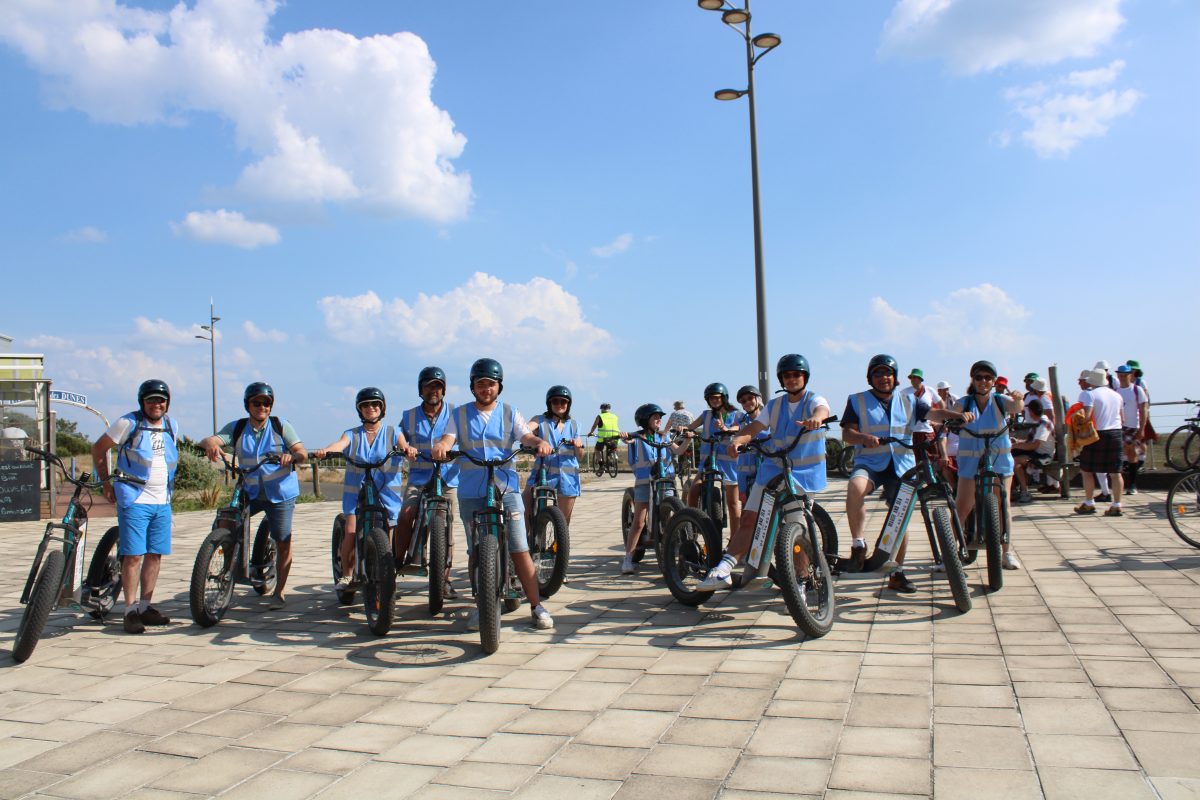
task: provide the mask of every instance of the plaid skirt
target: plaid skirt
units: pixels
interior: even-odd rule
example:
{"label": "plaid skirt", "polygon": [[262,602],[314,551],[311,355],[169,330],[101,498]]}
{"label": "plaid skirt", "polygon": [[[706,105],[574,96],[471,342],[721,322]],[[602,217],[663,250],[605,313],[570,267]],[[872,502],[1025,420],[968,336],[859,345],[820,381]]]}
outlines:
{"label": "plaid skirt", "polygon": [[1080,451],[1080,468],[1085,471],[1096,473],[1110,473],[1119,472],[1121,468],[1122,442],[1122,433],[1120,429],[1099,431],[1100,440],[1086,446]]}

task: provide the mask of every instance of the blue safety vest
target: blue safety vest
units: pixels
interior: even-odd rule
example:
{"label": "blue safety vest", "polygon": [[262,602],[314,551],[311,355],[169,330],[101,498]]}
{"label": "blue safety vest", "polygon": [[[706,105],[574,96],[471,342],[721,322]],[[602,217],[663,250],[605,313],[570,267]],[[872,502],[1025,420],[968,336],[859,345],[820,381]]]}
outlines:
{"label": "blue safety vest", "polygon": [[[983,411],[979,410],[972,394],[959,399],[959,410],[975,412],[978,416],[960,429],[957,461],[959,476],[969,479],[974,478],[984,450],[984,441],[972,434],[979,433],[989,434],[1005,428],[1007,420],[999,399],[994,395],[990,395]],[[1001,475],[1013,475],[1014,463],[1011,453],[1011,438],[1006,430],[1002,435],[992,440],[989,449],[992,455],[992,470]]]}
{"label": "blue safety vest", "polygon": [[[544,458],[547,474],[547,485],[554,487],[559,495],[567,497],[577,497],[580,493],[579,463],[574,451],[557,451],[561,443],[578,438],[579,434],[578,421],[573,418],[566,420],[560,432],[557,428],[557,423],[543,414],[533,417],[530,421],[539,424],[539,436],[555,449],[555,453]],[[537,477],[536,460],[526,485],[533,486]]]}
{"label": "blue safety vest", "polygon": [[[757,451],[751,450],[739,455],[737,459],[737,470],[739,491],[744,493],[749,491],[750,486],[754,483],[762,458]],[[742,412],[738,419],[739,427],[744,428],[756,419],[761,419],[763,424],[767,425],[765,407],[759,411],[757,418],[751,418],[748,413]],[[766,441],[771,435],[769,427],[754,436],[754,441]]]}
{"label": "blue safety vest", "polygon": [[[457,449],[469,453],[479,459],[491,460],[501,458],[511,453],[527,431],[516,430],[516,414],[514,409],[506,404],[496,405],[491,412],[490,419],[486,421],[473,402],[455,409],[455,421],[457,429]],[[458,492],[460,498],[471,499],[484,498],[487,493],[487,469],[462,458]],[[494,470],[495,485],[502,491],[513,491],[519,487],[519,479],[513,461]]]}
{"label": "blue safety vest", "polygon": [[[716,467],[725,481],[733,482],[737,480],[737,459],[729,455],[727,451],[728,439],[722,439],[717,446]],[[698,417],[702,421],[701,430],[702,435],[711,439],[718,431],[715,425],[716,416],[711,409],[707,409]],[[720,416],[727,428],[738,425],[741,412],[721,412]],[[701,442],[698,467],[703,468],[713,446],[707,443]]]}
{"label": "blue safety vest", "polygon": [[[386,508],[390,523],[394,524],[402,505],[403,455],[395,455],[372,474],[378,502]],[[375,463],[394,448],[398,439],[394,427],[388,426],[369,444],[363,425],[343,432],[350,442],[345,452],[358,461]],[[347,462],[344,476],[343,513],[354,513],[357,505],[358,492],[364,481],[365,470]]]}
{"label": "blue safety vest", "polygon": [[[120,471],[143,481],[148,480],[154,456],[153,447],[153,433],[160,429],[148,426],[143,413],[136,411],[125,415],[121,419],[129,420],[133,426],[118,447],[117,467]],[[174,421],[165,415],[162,419],[163,453],[167,468],[167,503],[171,499],[179,456],[176,444],[178,428]],[[126,508],[134,504],[145,489],[145,485],[114,481],[118,508]]]}
{"label": "blue safety vest", "polygon": [[[456,407],[452,404],[444,402],[436,419],[431,421],[420,405],[404,412],[402,419],[401,429],[409,445],[417,450],[428,452],[432,447],[445,433],[446,426]],[[409,464],[408,485],[417,487],[424,486],[432,477],[435,464],[424,455],[420,454]],[[450,462],[442,465],[441,475],[445,487],[452,488],[458,485],[460,468],[458,462]]]}
{"label": "blue safety vest", "polygon": [[[656,460],[664,461],[664,475],[671,476],[675,474],[672,456],[669,449],[661,449],[652,447],[637,439],[629,439],[627,449],[627,462],[632,469],[635,479],[635,486],[649,485],[653,466]],[[662,443],[669,441],[665,435],[658,433],[647,433],[643,431],[643,435],[653,442]]]}
{"label": "blue safety vest", "polygon": [[[911,393],[894,392],[888,408],[872,392],[865,391],[851,396],[850,400],[859,419],[859,431],[880,438],[891,436],[911,444],[911,430],[914,420],[914,404]],[[888,444],[870,448],[855,444],[855,467],[865,467],[877,472],[884,470],[891,466],[897,475],[902,475],[916,464],[912,451],[898,444]]]}
{"label": "blue safety vest", "polygon": [[[769,448],[776,451],[786,449],[802,429],[802,421],[813,416],[817,409],[815,393],[805,390],[793,416],[790,412],[787,394],[770,399],[758,420],[768,425],[770,439]],[[792,461],[792,476],[806,492],[817,492],[826,488],[826,463],[825,428],[819,428],[805,435],[790,452]],[[771,480],[782,473],[781,462],[776,459],[763,457],[755,482],[765,487]]]}
{"label": "blue safety vest", "polygon": [[[251,500],[255,500],[263,492],[270,503],[279,503],[294,499],[300,495],[299,482],[292,467],[283,467],[277,464],[265,464],[247,478],[246,490]],[[248,420],[239,441],[232,443],[237,459],[242,467],[248,469],[258,464],[261,459],[269,455],[281,456],[288,450],[281,434],[275,431],[275,427],[268,418],[264,423],[262,433],[255,439],[252,422]]]}

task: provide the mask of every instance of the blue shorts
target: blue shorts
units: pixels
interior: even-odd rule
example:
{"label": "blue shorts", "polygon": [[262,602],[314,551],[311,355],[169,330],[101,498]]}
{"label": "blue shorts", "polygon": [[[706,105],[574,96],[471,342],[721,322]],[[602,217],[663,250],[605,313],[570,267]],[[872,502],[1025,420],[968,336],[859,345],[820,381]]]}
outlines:
{"label": "blue shorts", "polygon": [[293,499],[277,503],[273,503],[267,499],[265,493],[261,493],[258,497],[251,501],[248,512],[250,516],[260,512],[265,512],[270,525],[270,535],[273,540],[280,542],[290,540],[293,514],[297,500]]}
{"label": "blue shorts", "polygon": [[[640,485],[636,484],[633,488],[633,499],[635,503],[649,503],[650,499],[651,486],[648,482]],[[674,496],[675,492],[673,488],[668,488],[663,496]]]}
{"label": "blue shorts", "polygon": [[[508,549],[510,553],[529,552],[529,547],[524,518],[524,504],[521,495],[515,492],[505,492],[501,498],[506,522]],[[474,546],[472,528],[474,513],[484,508],[485,498],[467,498],[459,496],[458,501],[460,518],[467,533],[468,556],[472,553]]]}
{"label": "blue shorts", "polygon": [[883,497],[889,508],[899,492],[900,479],[890,464],[885,470],[873,470],[867,467],[855,467],[850,476],[851,481],[857,477],[865,477],[872,483],[872,489],[883,486]]}
{"label": "blue shorts", "polygon": [[122,556],[140,556],[148,554],[166,555],[171,553],[171,540],[172,512],[170,504],[134,504],[118,509],[119,542],[118,553]]}

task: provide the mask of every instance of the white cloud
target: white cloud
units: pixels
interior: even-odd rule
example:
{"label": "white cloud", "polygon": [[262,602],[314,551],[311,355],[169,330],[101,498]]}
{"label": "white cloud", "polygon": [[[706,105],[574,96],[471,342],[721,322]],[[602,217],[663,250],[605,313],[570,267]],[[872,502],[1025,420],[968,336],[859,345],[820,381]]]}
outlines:
{"label": "white cloud", "polygon": [[263,342],[280,343],[284,343],[288,341],[288,334],[282,331],[275,329],[263,330],[259,328],[251,321],[248,320],[243,323],[243,329],[250,341],[258,343]]}
{"label": "white cloud", "polygon": [[[172,346],[188,344],[192,344],[198,335],[208,336],[199,324],[194,324],[187,328],[180,328],[161,318],[152,321],[144,317],[137,317],[134,321],[138,339],[159,346]],[[221,333],[218,329],[216,333],[217,342],[221,341]]]}
{"label": "white cloud", "polygon": [[252,357],[241,347],[234,347],[228,357],[230,363],[239,368],[246,370],[254,364]]}
{"label": "white cloud", "polygon": [[447,112],[435,106],[430,95],[436,66],[423,39],[407,32],[360,38],[340,31],[315,29],[287,33],[274,42],[269,35],[278,0],[198,0],[163,11],[140,10],[111,0],[8,0],[0,5],[0,40],[20,52],[43,76],[49,102],[56,108],[78,108],[100,123],[185,125],[191,114],[214,114],[231,122],[236,144],[252,156],[237,183],[245,193],[281,202],[351,202],[391,215],[409,215],[446,223],[464,217],[471,204],[470,175],[456,173],[451,162],[463,152],[466,141]]}
{"label": "white cloud", "polygon": [[48,351],[68,349],[74,347],[74,343],[70,340],[52,335],[42,334],[25,339],[23,344],[31,351]]}
{"label": "white cloud", "polygon": [[68,232],[64,237],[65,241],[87,243],[102,243],[107,241],[107,235],[104,231],[93,226],[85,226]]}
{"label": "white cloud", "polygon": [[280,235],[277,229],[269,224],[248,220],[239,212],[220,209],[216,211],[202,212],[189,212],[181,223],[169,223],[174,234],[205,243],[230,245],[246,249],[253,249],[263,245],[277,244],[280,240]]}
{"label": "white cloud", "polygon": [[619,235],[611,242],[605,245],[594,247],[590,250],[591,254],[598,257],[606,258],[627,251],[633,243],[634,239],[633,234],[629,233],[624,233]]}
{"label": "white cloud", "polygon": [[536,358],[541,365],[569,364],[611,353],[613,348],[611,334],[585,320],[579,300],[553,281],[539,277],[522,284],[510,283],[478,271],[465,284],[440,295],[419,294],[410,303],[398,298],[385,302],[373,290],[358,296],[328,296],[318,301],[328,330],[339,341],[360,344],[378,339],[393,340],[420,353],[432,355],[447,353],[483,355],[489,353],[508,361]]}
{"label": "white cloud", "polygon": [[1084,88],[1096,88],[1109,85],[1114,82],[1117,77],[1127,64],[1118,58],[1105,67],[1081,71],[1071,71],[1064,80],[1069,85]]}
{"label": "white cloud", "polygon": [[971,74],[993,70],[1011,64],[1043,65],[1056,63],[1065,59],[1093,56],[1099,47],[1109,42],[1125,22],[1120,10],[1122,0],[898,0],[884,26],[880,48],[881,55],[914,58],[941,58],[957,73]]}
{"label": "white cloud", "polygon": [[907,313],[894,307],[884,298],[877,296],[870,300],[868,313],[849,328],[867,334],[857,338],[826,338],[821,341],[821,348],[835,355],[848,352],[887,351],[935,343],[943,354],[969,354],[984,352],[998,355],[1021,352],[1034,341],[1025,331],[1030,329],[1031,312],[997,286],[986,283],[956,290],[943,297],[931,300],[929,311]]}

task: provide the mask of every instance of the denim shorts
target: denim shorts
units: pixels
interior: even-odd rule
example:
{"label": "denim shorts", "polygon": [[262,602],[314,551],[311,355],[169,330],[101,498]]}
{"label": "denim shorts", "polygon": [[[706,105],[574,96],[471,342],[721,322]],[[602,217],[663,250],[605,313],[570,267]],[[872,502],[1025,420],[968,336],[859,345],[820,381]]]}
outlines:
{"label": "denim shorts", "polygon": [[170,504],[134,504],[118,509],[119,542],[118,551],[119,556],[140,556],[148,554],[166,555],[171,553],[172,510]]}
{"label": "denim shorts", "polygon": [[265,492],[261,494],[251,502],[247,513],[252,516],[260,512],[265,512],[270,526],[270,535],[273,540],[280,542],[289,540],[292,532],[292,518],[296,503],[295,499],[274,503],[270,502],[266,497]]}
{"label": "denim shorts", "polygon": [[[528,552],[529,548],[524,516],[524,504],[521,495],[515,492],[505,492],[502,496],[502,502],[505,518],[509,553]],[[485,498],[474,498],[458,497],[460,519],[467,534],[468,555],[472,554],[474,545],[472,531],[473,515],[484,508]]]}
{"label": "denim shorts", "polygon": [[889,508],[899,492],[900,479],[890,464],[883,470],[875,470],[865,467],[856,467],[850,475],[851,480],[857,477],[865,477],[872,483],[872,489],[883,486],[883,497]]}

